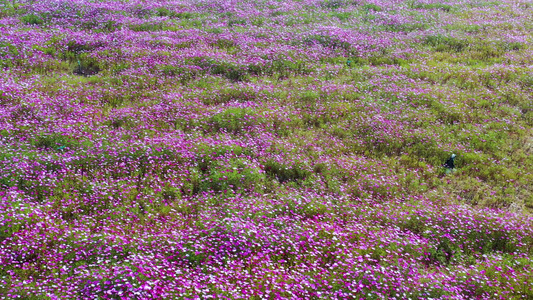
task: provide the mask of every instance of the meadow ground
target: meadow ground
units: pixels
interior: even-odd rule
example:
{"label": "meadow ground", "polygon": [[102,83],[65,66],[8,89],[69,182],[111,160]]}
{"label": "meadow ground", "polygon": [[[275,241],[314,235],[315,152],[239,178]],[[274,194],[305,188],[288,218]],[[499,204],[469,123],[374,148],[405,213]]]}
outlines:
{"label": "meadow ground", "polygon": [[[533,4],[526,0],[483,1],[479,0],[293,0],[222,1],[210,0],[127,1],[121,0],[0,0],[0,299],[533,299],[533,130]],[[456,171],[448,173],[442,165],[454,153]]]}

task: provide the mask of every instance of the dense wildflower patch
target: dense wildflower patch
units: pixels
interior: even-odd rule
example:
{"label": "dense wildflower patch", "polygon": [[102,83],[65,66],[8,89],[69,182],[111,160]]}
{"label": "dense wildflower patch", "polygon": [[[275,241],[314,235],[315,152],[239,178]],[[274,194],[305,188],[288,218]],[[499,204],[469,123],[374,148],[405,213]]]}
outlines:
{"label": "dense wildflower patch", "polygon": [[[533,132],[532,5],[527,1],[353,1],[349,0],[225,1],[0,0],[0,299],[508,299],[533,299]],[[452,153],[456,155],[452,168],[442,167]]]}

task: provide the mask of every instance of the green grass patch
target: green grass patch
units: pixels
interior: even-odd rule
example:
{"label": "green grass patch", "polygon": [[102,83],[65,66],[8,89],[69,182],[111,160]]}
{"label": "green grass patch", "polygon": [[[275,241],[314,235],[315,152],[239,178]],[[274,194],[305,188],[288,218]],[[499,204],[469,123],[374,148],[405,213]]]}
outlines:
{"label": "green grass patch", "polygon": [[444,36],[439,34],[440,35],[432,35],[426,36],[423,42],[426,46],[427,45],[434,47],[436,51],[440,52],[451,51],[456,52],[460,52],[466,49],[470,44],[468,40],[448,36]]}
{"label": "green grass patch", "polygon": [[209,123],[213,128],[217,131],[222,129],[234,133],[239,133],[246,129],[246,128],[257,124],[257,119],[254,115],[252,111],[242,108],[229,108],[222,112],[214,115],[210,118]]}
{"label": "green grass patch", "polygon": [[44,21],[41,16],[32,14],[28,15],[26,15],[21,17],[20,19],[22,23],[30,25],[41,25],[45,22]]}

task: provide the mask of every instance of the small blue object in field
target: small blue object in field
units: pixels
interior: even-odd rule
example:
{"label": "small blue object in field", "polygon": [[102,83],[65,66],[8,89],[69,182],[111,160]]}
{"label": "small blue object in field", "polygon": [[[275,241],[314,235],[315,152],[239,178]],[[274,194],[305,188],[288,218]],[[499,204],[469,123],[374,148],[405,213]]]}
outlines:
{"label": "small blue object in field", "polygon": [[346,63],[348,67],[349,66],[350,68],[351,64],[351,60],[349,58]]}
{"label": "small blue object in field", "polygon": [[443,166],[446,168],[446,174],[448,174],[454,171],[455,169],[455,161],[456,155],[454,154],[452,154],[444,164]]}
{"label": "small blue object in field", "polygon": [[65,148],[64,144],[63,146],[58,147],[57,150],[61,150]]}

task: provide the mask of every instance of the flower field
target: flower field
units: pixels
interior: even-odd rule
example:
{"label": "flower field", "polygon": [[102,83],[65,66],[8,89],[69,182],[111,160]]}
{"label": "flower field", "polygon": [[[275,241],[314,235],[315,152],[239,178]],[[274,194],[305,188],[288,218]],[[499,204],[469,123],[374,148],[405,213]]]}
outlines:
{"label": "flower field", "polygon": [[[179,0],[0,0],[0,299],[533,299],[533,2],[526,0],[257,0],[253,1]],[[457,155],[453,172],[442,166],[452,153]]]}

